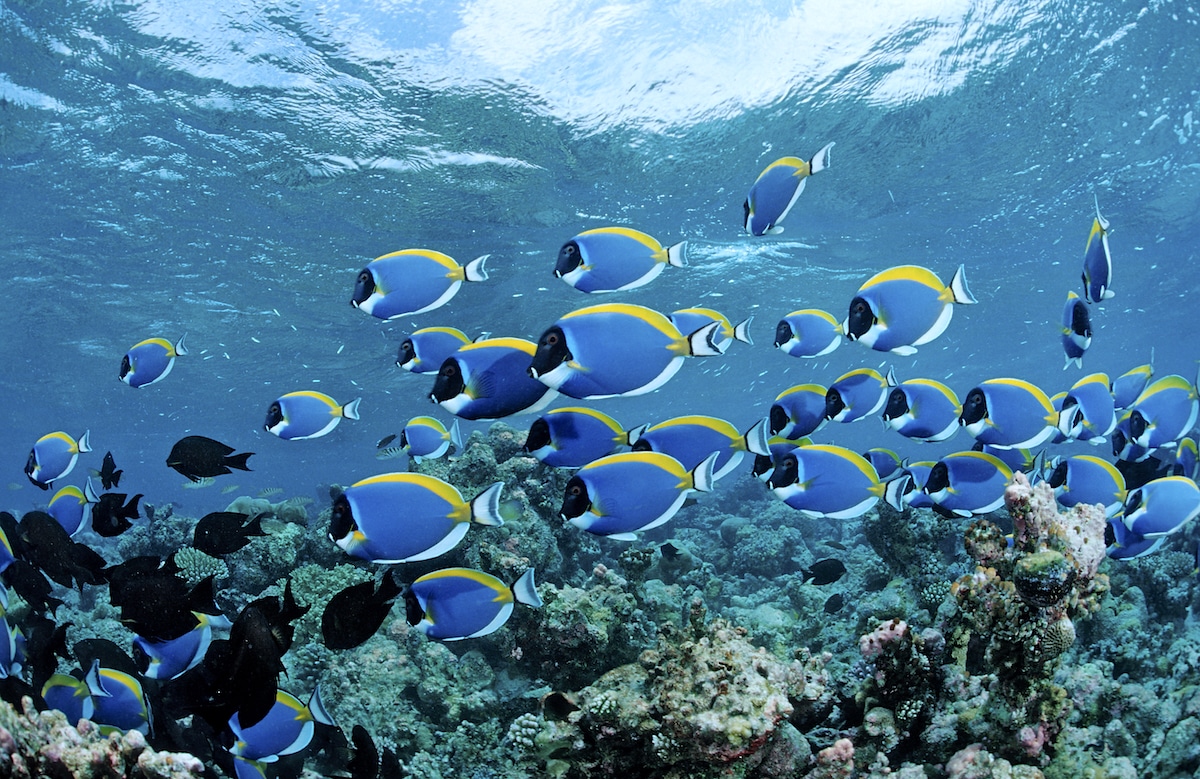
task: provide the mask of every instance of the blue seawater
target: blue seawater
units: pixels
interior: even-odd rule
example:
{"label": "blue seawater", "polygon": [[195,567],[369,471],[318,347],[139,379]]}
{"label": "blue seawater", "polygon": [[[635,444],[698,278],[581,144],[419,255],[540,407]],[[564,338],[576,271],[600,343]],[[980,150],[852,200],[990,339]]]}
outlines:
{"label": "blue seawater", "polygon": [[[725,357],[690,361],[660,391],[595,403],[629,427],[683,413],[713,414],[748,428],[785,388],[867,366],[942,380],[961,394],[984,378],[1028,378],[1053,395],[1092,370],[1117,375],[1152,358],[1157,374],[1196,375],[1200,284],[1200,12],[1185,2],[737,2],[393,2],[374,0],[109,3],[97,0],[0,1],[0,366],[1,508],[21,515],[48,499],[21,475],[32,442],[49,431],[90,432],[93,450],[65,482],[79,483],[110,449],[131,490],[196,517],[225,507],[217,487],[189,492],[164,462],[175,440],[201,434],[252,452],[251,471],[221,478],[249,495],[267,487],[328,502],[324,484],[346,484],[403,464],[377,462],[375,443],[418,413],[449,417],[429,401],[432,380],[394,367],[397,344],[414,328],[436,325],[531,339],[571,309],[597,302],[551,276],[558,247],[578,231],[609,225],[631,225],[667,243],[688,240],[689,268],[669,268],[647,287],[608,297],[659,309],[713,306],[735,321],[754,315],[752,347],[734,343]],[[878,270],[904,262],[928,266],[947,279],[961,263],[980,305],[958,309],[946,334],[911,357],[885,356],[849,342],[820,360],[796,360],[770,347],[774,324],[789,311],[816,306],[841,317],[858,286]],[[466,286],[438,311],[384,323],[349,306],[355,275],[372,257],[411,246],[438,249],[463,262],[490,253],[488,282]],[[1067,290],[1077,290],[1095,197],[1110,223],[1114,298],[1091,308],[1096,338],[1080,369],[1064,369],[1058,326]],[[762,167],[782,155],[807,157],[834,140],[831,168],[811,179],[780,235],[752,239],[741,230],[743,198]],[[284,442],[261,428],[267,407],[279,394],[302,389],[322,390],[344,403],[362,396],[361,415],[318,441]],[[135,391],[117,380],[121,355],[144,337],[184,335],[191,352],[162,383]],[[917,445],[866,421],[822,430],[820,440],[852,447],[887,446],[917,460],[968,446],[963,434],[944,445]]]}

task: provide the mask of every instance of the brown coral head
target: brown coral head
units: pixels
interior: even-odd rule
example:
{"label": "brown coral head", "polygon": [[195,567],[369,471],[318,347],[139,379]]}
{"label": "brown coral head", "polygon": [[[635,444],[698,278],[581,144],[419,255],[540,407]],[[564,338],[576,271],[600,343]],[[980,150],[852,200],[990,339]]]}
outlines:
{"label": "brown coral head", "polygon": [[1013,582],[1017,592],[1023,601],[1037,607],[1046,607],[1054,605],[1064,599],[1072,589],[1077,575],[1074,565],[1061,553],[1051,550],[1045,550],[1023,555],[1016,562],[1013,573]]}

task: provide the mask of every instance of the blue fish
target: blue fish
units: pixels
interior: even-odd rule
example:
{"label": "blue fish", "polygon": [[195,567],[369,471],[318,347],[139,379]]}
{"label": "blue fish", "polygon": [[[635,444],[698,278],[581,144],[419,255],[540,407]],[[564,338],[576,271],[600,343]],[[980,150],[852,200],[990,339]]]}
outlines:
{"label": "blue fish", "polygon": [[136,344],[123,356],[119,372],[119,377],[121,381],[133,387],[138,388],[158,382],[170,373],[178,356],[186,356],[188,352],[184,343],[185,336],[181,336],[174,345],[164,338],[153,338],[144,340]]}
{"label": "blue fish", "polygon": [[882,409],[888,397],[888,388],[894,383],[877,371],[868,367],[848,372],[833,382],[826,392],[825,415],[828,419],[839,422],[850,423],[877,413]]}
{"label": "blue fish", "polygon": [[46,510],[64,529],[70,536],[74,536],[86,528],[90,519],[92,506],[98,503],[99,499],[89,479],[83,491],[74,486],[64,487],[57,491],[51,499]]}
{"label": "blue fish", "polygon": [[430,638],[443,641],[451,641],[484,636],[496,631],[510,618],[516,601],[537,609],[544,604],[536,589],[533,569],[529,569],[510,587],[492,575],[466,568],[450,568],[423,575],[414,581],[405,594],[407,621]]}
{"label": "blue fish", "polygon": [[1167,536],[1177,531],[1200,514],[1200,489],[1193,480],[1180,476],[1167,476],[1151,480],[1142,486],[1129,492],[1124,507],[1123,521],[1127,529],[1139,536],[1149,539]]}
{"label": "blue fish", "polygon": [[1151,450],[1161,447],[1175,447],[1195,426],[1200,409],[1200,395],[1195,384],[1177,375],[1168,375],[1152,382],[1134,402],[1129,411],[1129,433],[1131,442]]}
{"label": "blue fish", "polygon": [[759,175],[749,191],[744,203],[744,229],[749,235],[756,236],[781,233],[783,228],[780,224],[788,214],[803,191],[809,177],[829,167],[831,147],[836,144],[832,142],[822,148],[807,162],[797,157],[783,157],[769,164]]}
{"label": "blue fish", "polygon": [[362,398],[357,398],[343,406],[326,394],[314,391],[299,391],[286,394],[276,399],[269,407],[264,425],[264,429],[285,440],[303,440],[321,437],[332,431],[343,418],[359,420],[358,408]]}
{"label": "blue fish", "polygon": [[1173,475],[1181,475],[1195,480],[1200,472],[1200,454],[1197,442],[1194,437],[1188,437],[1181,441],[1175,453],[1175,463],[1173,467]]}
{"label": "blue fish", "polygon": [[940,459],[931,470],[923,489],[939,509],[955,516],[965,517],[989,513],[1003,506],[1005,488],[1013,476],[1012,470],[999,458],[982,452],[967,451],[950,454]]}
{"label": "blue fish", "polygon": [[470,343],[470,339],[460,330],[449,327],[430,327],[415,331],[402,342],[399,348],[396,364],[403,369],[417,374],[436,373],[447,358],[463,346]]}
{"label": "blue fish", "polygon": [[693,333],[712,322],[718,322],[721,326],[714,332],[713,340],[716,347],[724,354],[734,340],[751,345],[753,341],[748,332],[748,328],[754,317],[750,316],[734,325],[725,315],[712,309],[696,307],[676,310],[668,318],[681,333]]}
{"label": "blue fish", "polygon": [[504,524],[500,514],[500,494],[504,483],[497,482],[467,503],[456,488],[438,478],[418,473],[389,473],[371,477],[355,483],[334,500],[329,533],[330,539],[352,556],[377,563],[390,564],[434,558],[452,549],[462,540],[471,524],[498,526]]}
{"label": "blue fish", "polygon": [[1112,382],[1112,392],[1114,405],[1117,410],[1125,410],[1132,406],[1148,385],[1153,376],[1154,371],[1152,363],[1148,363],[1129,370],[1120,376]]}
{"label": "blue fish", "polygon": [[1126,483],[1123,475],[1111,463],[1091,455],[1075,455],[1057,462],[1046,480],[1054,490],[1056,498],[1062,507],[1069,508],[1081,504],[1087,505],[1098,504],[1103,505],[1107,517],[1112,518],[1122,510],[1127,496]]}
{"label": "blue fish", "polygon": [[249,727],[242,728],[237,712],[229,719],[229,727],[234,736],[235,743],[229,750],[231,754],[244,760],[268,763],[277,761],[279,757],[293,754],[302,750],[311,742],[315,728],[315,721],[330,725],[334,724],[321,701],[318,685],[307,705],[289,692],[281,690],[276,691],[276,700],[265,717]]}
{"label": "blue fish", "polygon": [[839,346],[843,339],[842,327],[832,315],[825,311],[816,309],[804,309],[789,313],[780,320],[776,327],[774,345],[790,356],[805,358],[814,358],[829,354]]}
{"label": "blue fish", "polygon": [[605,227],[586,231],[573,237],[560,248],[553,274],[582,292],[599,293],[629,290],[645,285],[657,277],[666,266],[686,267],[686,241],[665,248],[654,238],[640,231],[622,227]]}
{"label": "blue fish", "polygon": [[685,336],[664,315],[645,307],[627,304],[605,304],[576,310],[562,317],[541,335],[529,371],[531,376],[570,397],[582,399],[640,395],[658,389],[677,372],[686,356],[715,356],[721,353],[714,340],[721,323],[712,322]]}
{"label": "blue fish", "polygon": [[548,411],[533,422],[527,435],[524,447],[525,451],[547,465],[554,467],[577,468],[614,452],[621,447],[629,444],[629,435],[614,418],[595,410],[581,407],[564,407]]}
{"label": "blue fish", "polygon": [[210,615],[194,611],[197,623],[193,629],[174,639],[158,640],[135,635],[133,639],[134,656],[144,677],[154,679],[174,679],[200,663],[211,643],[213,628],[229,629],[233,623],[222,615]]}
{"label": "blue fish", "polygon": [[946,330],[951,320],[954,305],[977,304],[967,286],[963,266],[959,266],[948,286],[943,284],[933,272],[920,266],[905,265],[890,268],[877,274],[862,285],[850,303],[848,316],[841,326],[845,336],[878,351],[888,351],[902,355],[910,355],[916,352],[916,347],[931,342]]}
{"label": "blue fish", "polygon": [[653,451],[669,455],[677,460],[685,470],[691,471],[714,452],[718,455],[714,465],[713,479],[718,480],[734,470],[741,462],[746,452],[758,455],[769,455],[767,423],[763,418],[743,433],[726,420],[708,416],[690,415],[673,418],[650,426],[639,431],[636,439],[631,441],[634,451]]}
{"label": "blue fish", "polygon": [[1082,276],[1085,298],[1089,303],[1098,303],[1114,296],[1111,286],[1112,265],[1107,236],[1110,223],[1100,214],[1097,197],[1096,197],[1096,215],[1087,240]]}
{"label": "blue fish", "polygon": [[1043,479],[1043,452],[1035,452],[1029,449],[1007,448],[983,444],[976,442],[971,449],[996,457],[1000,460],[1014,472],[1020,471],[1028,476],[1031,484],[1036,484]]}
{"label": "blue fish", "polygon": [[911,462],[905,466],[900,476],[887,482],[884,499],[895,510],[902,511],[906,508],[934,508],[934,501],[925,493],[924,488],[929,475],[936,463],[932,461]]}
{"label": "blue fish", "polygon": [[779,436],[773,436],[768,439],[769,455],[756,455],[750,474],[765,484],[769,479],[780,458],[798,447],[812,445],[813,441],[807,437],[803,437],[796,439],[790,439]]}
{"label": "blue fish", "polygon": [[422,249],[406,249],[381,256],[371,261],[358,275],[352,296],[351,305],[378,318],[386,320],[402,316],[419,314],[441,307],[456,294],[464,281],[475,282],[485,281],[488,277],[484,266],[489,255],[483,255],[462,266],[449,256],[437,251]]}
{"label": "blue fish", "polygon": [[550,403],[558,395],[554,388],[529,377],[527,370],[537,347],[531,342],[523,339],[503,337],[483,339],[463,346],[443,362],[429,397],[444,409],[460,418],[470,420],[499,418],[522,412],[536,412]]}
{"label": "blue fish", "polygon": [[1114,403],[1107,374],[1093,373],[1077,381],[1065,395],[1060,405],[1057,428],[1067,439],[1085,441],[1094,445],[1102,444],[1115,427],[1117,422]]}
{"label": "blue fish", "polygon": [[94,708],[92,719],[103,734],[136,730],[145,735],[151,730],[150,713],[141,684],[135,677],[121,671],[100,666],[99,660],[94,660],[85,678]]}
{"label": "blue fish", "polygon": [[1120,519],[1109,520],[1108,527],[1113,537],[1113,542],[1106,547],[1106,554],[1110,559],[1123,560],[1134,559],[1148,555],[1158,550],[1165,542],[1166,536],[1148,539],[1138,535],[1129,530]]}
{"label": "blue fish", "polygon": [[659,526],[672,518],[693,491],[708,492],[713,488],[714,465],[718,456],[715,451],[690,473],[674,458],[664,454],[643,451],[618,453],[601,458],[584,466],[568,481],[560,514],[563,519],[588,532],[620,540],[636,540],[636,533]]}
{"label": "blue fish", "polygon": [[798,439],[812,434],[824,426],[828,420],[826,416],[826,401],[827,387],[815,384],[801,384],[789,388],[777,396],[769,411],[768,417],[770,433],[788,439]]}
{"label": "blue fish", "polygon": [[41,436],[31,450],[24,469],[25,474],[33,484],[43,490],[48,490],[50,483],[69,474],[74,467],[80,453],[90,452],[89,433],[85,431],[78,441],[64,432],[59,431]]}
{"label": "blue fish", "polygon": [[939,442],[947,440],[956,434],[959,426],[958,419],[961,412],[961,404],[953,391],[941,382],[928,379],[909,379],[891,388],[881,415],[885,426],[910,439],[927,442]]}
{"label": "blue fish", "polygon": [[10,625],[2,609],[0,609],[0,680],[12,677],[20,679],[25,659],[25,648],[26,640],[19,626]]}
{"label": "blue fish", "polygon": [[874,506],[885,493],[886,487],[880,481],[874,468],[864,457],[846,448],[829,445],[810,445],[796,448],[781,457],[767,482],[773,493],[787,504],[808,516],[835,519],[848,519],[860,516]]}
{"label": "blue fish", "polygon": [[1112,448],[1113,455],[1120,460],[1128,462],[1141,462],[1149,458],[1153,450],[1136,442],[1131,432],[1131,411],[1127,411],[1119,418],[1111,434]]}
{"label": "blue fish", "polygon": [[426,459],[435,459],[447,453],[452,445],[459,452],[462,448],[462,443],[458,418],[455,419],[448,430],[441,421],[429,416],[418,416],[410,419],[400,434],[400,445],[415,462],[419,463]]}
{"label": "blue fish", "polygon": [[1061,330],[1063,348],[1066,356],[1065,369],[1073,363],[1078,367],[1082,368],[1082,358],[1091,344],[1093,335],[1087,306],[1074,291],[1069,291],[1064,309]]}
{"label": "blue fish", "polygon": [[877,447],[873,447],[864,452],[863,456],[875,469],[880,481],[886,482],[901,475],[904,471],[905,461],[893,450]]}
{"label": "blue fish", "polygon": [[69,724],[75,727],[81,719],[92,720],[95,709],[93,699],[86,683],[68,674],[54,673],[44,683],[41,690],[41,696],[49,708],[63,712]]}
{"label": "blue fish", "polygon": [[1049,440],[1057,430],[1058,415],[1049,399],[1041,389],[1026,381],[1012,378],[988,379],[970,390],[964,400],[960,422],[975,439],[981,443],[1003,448],[1033,448]]}

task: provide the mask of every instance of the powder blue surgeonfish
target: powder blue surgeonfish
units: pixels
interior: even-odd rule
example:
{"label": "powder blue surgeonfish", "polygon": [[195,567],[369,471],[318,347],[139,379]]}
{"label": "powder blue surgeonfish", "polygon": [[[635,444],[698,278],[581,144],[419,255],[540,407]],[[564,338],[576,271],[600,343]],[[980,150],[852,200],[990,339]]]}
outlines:
{"label": "powder blue surgeonfish", "polygon": [[734,325],[725,315],[712,309],[695,307],[677,310],[668,316],[669,320],[682,333],[692,333],[713,322],[718,322],[721,326],[713,333],[713,343],[723,354],[734,340],[751,345],[753,341],[748,332],[748,328],[754,317],[748,317]]}
{"label": "powder blue surgeonfish", "polygon": [[826,410],[826,402],[827,388],[817,384],[801,384],[789,388],[777,396],[769,411],[769,433],[788,439],[798,439],[810,435],[818,430],[827,423]]}
{"label": "powder blue surgeonfish", "polygon": [[579,407],[564,407],[548,411],[533,422],[528,432],[524,446],[525,451],[547,465],[554,467],[578,468],[614,452],[619,448],[629,444],[629,433],[612,417],[592,409]]}
{"label": "powder blue surgeonfish", "polygon": [[666,420],[638,431],[637,438],[631,441],[634,451],[653,451],[669,455],[679,461],[685,470],[693,470],[715,451],[718,456],[714,464],[713,480],[717,480],[731,472],[740,464],[746,452],[758,455],[769,455],[767,420],[761,419],[743,433],[726,420],[709,416],[689,415]]}
{"label": "powder blue surgeonfish", "polygon": [[1196,385],[1179,375],[1169,375],[1153,381],[1134,402],[1129,411],[1129,436],[1133,443],[1150,450],[1162,447],[1173,447],[1192,430],[1200,413],[1200,397]]}
{"label": "powder blue surgeonfish", "polygon": [[923,490],[942,512],[962,517],[983,514],[996,510],[1003,505],[1005,488],[1013,476],[1012,470],[999,458],[982,452],[966,451],[950,454],[937,461],[927,477]]}
{"label": "powder blue surgeonfish", "polygon": [[1057,463],[1047,478],[1048,484],[1054,489],[1056,498],[1062,507],[1069,508],[1081,504],[1103,504],[1107,518],[1115,517],[1122,509],[1127,497],[1126,483],[1123,475],[1111,463],[1091,455],[1076,455],[1063,459]]}
{"label": "powder blue surgeonfish", "polygon": [[927,442],[938,442],[947,440],[955,435],[959,427],[958,418],[961,411],[961,406],[955,393],[940,381],[919,378],[904,381],[892,388],[883,409],[882,416],[885,426],[910,439]]}
{"label": "powder blue surgeonfish", "polygon": [[870,368],[863,368],[851,371],[841,376],[832,383],[826,392],[825,416],[830,420],[846,423],[853,422],[879,412],[883,407],[888,397],[888,389],[895,384],[891,379]]}
{"label": "powder blue surgeonfish", "polygon": [[627,290],[643,286],[656,278],[667,265],[678,267],[686,267],[686,241],[665,248],[654,238],[640,231],[622,227],[605,227],[586,231],[575,236],[561,246],[553,274],[575,288],[588,293],[600,293]]}
{"label": "powder blue surgeonfish", "polygon": [[74,486],[64,487],[57,491],[51,499],[46,510],[64,529],[70,536],[74,536],[87,527],[90,517],[92,506],[100,501],[89,478],[83,491]]}
{"label": "powder blue surgeonfish", "polygon": [[1085,250],[1085,256],[1082,277],[1085,299],[1090,303],[1098,303],[1114,296],[1111,286],[1112,266],[1107,236],[1110,223],[1100,214],[1097,196],[1096,201],[1096,214],[1089,235]]}
{"label": "powder blue surgeonfish", "polygon": [[778,459],[775,468],[767,482],[773,493],[791,507],[809,516],[836,519],[848,519],[860,516],[876,504],[886,490],[874,468],[863,456],[843,447],[828,445],[809,445],[795,448]]}
{"label": "powder blue surgeonfish", "polygon": [[528,367],[537,347],[531,342],[523,339],[506,337],[483,339],[463,346],[444,361],[438,373],[430,396],[432,400],[457,417],[468,420],[495,419],[522,412],[536,412],[551,402],[558,394],[553,388],[528,376]]}
{"label": "powder blue surgeonfish", "polygon": [[887,483],[884,500],[898,512],[908,508],[931,508],[935,505],[932,499],[923,491],[929,475],[936,463],[935,461],[919,461],[906,464],[901,474]]}
{"label": "powder blue surgeonfish", "polygon": [[500,494],[504,483],[497,482],[467,503],[455,487],[435,477],[417,473],[387,473],[367,478],[352,485],[334,500],[329,535],[330,539],[352,556],[377,563],[389,564],[429,559],[449,551],[461,541],[471,524],[498,526],[504,524],[500,514]]}
{"label": "powder blue surgeonfish", "polygon": [[416,374],[436,373],[446,359],[463,346],[470,343],[470,339],[460,330],[449,327],[430,327],[414,331],[400,345],[396,362],[397,366]]}
{"label": "powder blue surgeonfish", "polygon": [[476,282],[488,279],[484,266],[489,255],[483,255],[462,266],[449,256],[437,251],[422,249],[406,249],[381,256],[371,261],[358,275],[350,304],[378,318],[387,320],[402,316],[423,313],[444,305],[456,294],[464,281]]}
{"label": "powder blue surgeonfish", "polygon": [[185,346],[185,337],[181,336],[174,345],[164,338],[151,338],[135,344],[122,358],[119,373],[120,380],[133,387],[138,388],[158,382],[170,373],[178,356],[186,356],[188,352]]}
{"label": "powder blue surgeonfish", "polygon": [[719,454],[715,451],[690,472],[671,456],[655,452],[638,451],[618,453],[601,458],[581,468],[567,483],[560,516],[574,525],[588,532],[620,540],[635,540],[637,532],[657,527],[672,518],[693,491],[708,492],[713,488],[714,466]]}
{"label": "powder blue surgeonfish", "polygon": [[1073,363],[1078,367],[1082,367],[1082,358],[1092,342],[1092,330],[1087,306],[1074,291],[1069,291],[1063,313],[1061,333],[1063,348],[1066,356],[1065,369]]}
{"label": "powder blue surgeonfish", "polygon": [[977,302],[968,289],[963,266],[959,266],[948,287],[931,271],[921,266],[905,265],[883,270],[864,283],[850,303],[848,315],[841,328],[848,339],[858,341],[878,351],[889,351],[902,355],[910,355],[916,352],[916,347],[933,341],[947,329],[952,317],[954,305],[973,304]]}
{"label": "powder blue surgeonfish", "polygon": [[1174,475],[1181,475],[1195,480],[1200,472],[1200,446],[1194,437],[1183,438],[1177,449],[1175,455],[1175,463],[1172,469]]}
{"label": "powder blue surgeonfish", "polygon": [[1058,430],[1068,439],[1088,442],[1094,445],[1102,444],[1117,424],[1114,401],[1107,373],[1093,373],[1077,381],[1066,394],[1059,407]]}
{"label": "powder blue surgeonfish", "polygon": [[[25,649],[26,640],[19,626],[10,624],[5,614],[6,606],[0,609],[0,680],[12,677],[20,679],[26,657]],[[0,599],[6,604],[7,600],[6,596]]]}
{"label": "powder blue surgeonfish", "polygon": [[508,620],[517,602],[536,608],[542,607],[543,602],[536,589],[533,569],[529,569],[510,587],[490,574],[468,568],[450,568],[423,575],[414,581],[405,594],[407,622],[431,638],[444,642],[484,636],[496,631]]}
{"label": "powder blue surgeonfish", "polygon": [[43,490],[48,490],[50,483],[69,474],[76,464],[79,454],[91,451],[88,431],[83,434],[78,441],[64,432],[58,431],[40,437],[31,450],[24,469],[25,474],[33,484]]}
{"label": "powder blue surgeonfish", "polygon": [[1167,476],[1151,480],[1128,494],[1124,508],[1123,522],[1130,531],[1144,538],[1150,539],[1167,536],[1177,531],[1200,514],[1200,489],[1193,480],[1180,476]]}
{"label": "powder blue surgeonfish", "polygon": [[792,357],[813,358],[829,354],[839,346],[843,339],[843,328],[832,315],[825,311],[816,309],[804,309],[789,313],[782,318],[777,325],[773,345]]}
{"label": "powder blue surgeonfish", "polygon": [[400,434],[400,446],[417,464],[426,459],[435,459],[447,453],[452,445],[457,451],[461,451],[462,445],[459,420],[455,419],[449,429],[438,419],[427,416],[417,416],[409,420]]}
{"label": "powder blue surgeonfish", "polygon": [[576,310],[562,317],[542,334],[528,369],[531,376],[570,397],[581,399],[639,395],[658,389],[678,371],[686,356],[715,356],[722,353],[714,340],[721,323],[714,321],[685,336],[664,315],[645,307],[628,304],[604,304]]}
{"label": "powder blue surgeonfish", "polygon": [[1110,559],[1123,560],[1134,559],[1148,555],[1158,550],[1165,542],[1167,537],[1145,538],[1134,533],[1127,528],[1122,520],[1118,518],[1109,520],[1108,529],[1113,538],[1113,542],[1106,548],[1106,554]]}
{"label": "powder blue surgeonfish", "polygon": [[1115,379],[1112,383],[1112,392],[1114,405],[1117,410],[1125,410],[1132,406],[1148,385],[1154,374],[1153,363],[1148,363],[1131,369]]}
{"label": "powder blue surgeonfish", "polygon": [[167,640],[156,640],[137,635],[133,639],[134,655],[145,678],[162,679],[174,679],[201,662],[211,643],[213,628],[228,629],[232,626],[231,621],[222,615],[210,615],[193,611],[197,621],[195,628],[180,636]]}
{"label": "powder blue surgeonfish", "polygon": [[881,481],[887,482],[902,475],[905,462],[895,451],[880,447],[873,447],[862,453],[863,457],[872,465]]}
{"label": "powder blue surgeonfish", "polygon": [[960,422],[975,439],[981,443],[1004,448],[1033,448],[1049,440],[1057,430],[1058,414],[1044,391],[1027,381],[1011,378],[996,378],[985,381],[970,390],[964,399]]}
{"label": "powder blue surgeonfish", "polygon": [[229,726],[235,740],[230,753],[245,760],[267,763],[275,762],[280,757],[296,753],[308,746],[313,736],[316,722],[333,726],[333,721],[322,702],[319,685],[306,704],[290,693],[279,689],[276,693],[276,700],[265,717],[249,727],[242,728],[237,712],[229,719]]}
{"label": "powder blue surgeonfish", "polygon": [[783,157],[769,164],[760,174],[750,189],[744,204],[744,230],[752,236],[781,233],[783,228],[780,224],[788,214],[803,191],[809,177],[829,167],[832,142],[825,146],[808,161],[795,157]]}
{"label": "powder blue surgeonfish", "polygon": [[303,440],[321,437],[332,431],[343,418],[359,420],[358,408],[362,398],[357,398],[342,406],[330,396],[316,391],[305,390],[285,394],[273,401],[268,410],[263,428],[284,440]]}
{"label": "powder blue surgeonfish", "polygon": [[99,727],[102,734],[135,730],[147,735],[151,729],[150,713],[141,684],[135,677],[118,670],[101,667],[99,660],[94,660],[85,678],[94,708],[92,719]]}

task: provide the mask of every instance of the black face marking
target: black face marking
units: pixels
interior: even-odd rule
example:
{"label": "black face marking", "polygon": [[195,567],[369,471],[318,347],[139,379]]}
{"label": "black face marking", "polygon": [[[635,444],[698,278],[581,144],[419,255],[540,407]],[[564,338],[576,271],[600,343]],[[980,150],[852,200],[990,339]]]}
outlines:
{"label": "black face marking", "polygon": [[846,325],[846,335],[848,339],[855,340],[865,335],[872,326],[878,322],[868,302],[860,297],[855,297],[850,304]]}
{"label": "black face marking", "polygon": [[268,431],[283,421],[283,415],[281,406],[279,402],[275,401],[269,407],[264,425],[264,429]]}
{"label": "black face marking", "polygon": [[430,397],[435,402],[443,402],[459,395],[464,391],[465,385],[460,367],[456,359],[449,356],[443,363],[437,375]]}
{"label": "black face marking", "polygon": [[548,373],[560,365],[574,358],[567,346],[565,335],[561,328],[556,325],[546,330],[540,338],[531,364],[528,370],[530,376],[534,378]]}
{"label": "black face marking", "polygon": [[352,296],[351,305],[357,307],[367,300],[375,292],[375,284],[372,273],[367,269],[363,269],[357,277]]}
{"label": "black face marking", "polygon": [[891,392],[889,396],[882,415],[883,419],[889,421],[904,415],[908,412],[910,408],[904,391],[900,388],[896,387]]}
{"label": "black face marking", "polygon": [[924,486],[924,492],[931,495],[946,489],[950,486],[948,468],[943,462],[937,462],[931,470]]}
{"label": "black face marking", "polygon": [[328,535],[331,540],[337,542],[350,535],[357,527],[352,508],[344,493],[335,498],[332,505],[330,527]]}
{"label": "black face marking", "polygon": [[788,486],[797,482],[799,475],[798,460],[794,454],[787,454],[778,460],[772,473],[767,482],[768,486],[773,489]]}
{"label": "black face marking", "polygon": [[583,480],[576,475],[568,481],[565,491],[564,500],[560,512],[561,517],[568,520],[581,516],[591,508],[592,504],[586,485]]}
{"label": "black face marking", "polygon": [[397,366],[402,367],[416,359],[415,349],[411,339],[407,339],[401,343],[398,350],[398,354],[396,362]]}
{"label": "black face marking", "polygon": [[830,388],[826,393],[825,417],[829,419],[833,419],[845,409],[846,405],[840,393],[835,388]]}
{"label": "black face marking", "polygon": [[560,278],[577,269],[582,263],[582,259],[578,244],[573,240],[563,245],[558,254],[554,271],[556,277]]}
{"label": "black face marking", "polygon": [[959,421],[961,425],[968,425],[973,424],[987,417],[988,412],[986,396],[980,388],[976,387],[969,392],[964,401]]}
{"label": "black face marking", "polygon": [[777,348],[789,342],[793,336],[793,331],[789,323],[785,320],[781,320],[776,327],[774,345]]}
{"label": "black face marking", "polygon": [[785,429],[790,422],[789,415],[780,404],[773,404],[770,409],[768,419],[769,430],[772,435],[778,435],[781,431]]}

